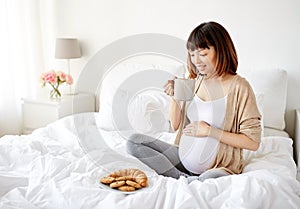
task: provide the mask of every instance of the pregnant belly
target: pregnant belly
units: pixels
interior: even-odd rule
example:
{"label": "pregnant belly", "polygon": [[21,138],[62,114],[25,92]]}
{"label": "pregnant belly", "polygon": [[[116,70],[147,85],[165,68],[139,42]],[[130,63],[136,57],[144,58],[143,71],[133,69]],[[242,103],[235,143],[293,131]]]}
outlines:
{"label": "pregnant belly", "polygon": [[187,170],[196,174],[199,174],[203,172],[209,168],[215,158],[219,145],[219,141],[213,138],[207,137],[194,137],[183,135],[182,135],[179,146],[179,156],[182,163]]}

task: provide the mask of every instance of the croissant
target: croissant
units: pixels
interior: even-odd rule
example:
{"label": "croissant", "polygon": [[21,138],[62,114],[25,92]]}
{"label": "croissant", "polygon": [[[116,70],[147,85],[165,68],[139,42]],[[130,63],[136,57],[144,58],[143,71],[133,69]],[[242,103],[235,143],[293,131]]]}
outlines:
{"label": "croissant", "polygon": [[124,169],[118,170],[108,175],[111,177],[117,178],[121,177],[125,177],[126,180],[133,180],[140,184],[142,187],[146,187],[148,183],[148,180],[146,174],[140,170],[138,169],[130,168],[128,169]]}

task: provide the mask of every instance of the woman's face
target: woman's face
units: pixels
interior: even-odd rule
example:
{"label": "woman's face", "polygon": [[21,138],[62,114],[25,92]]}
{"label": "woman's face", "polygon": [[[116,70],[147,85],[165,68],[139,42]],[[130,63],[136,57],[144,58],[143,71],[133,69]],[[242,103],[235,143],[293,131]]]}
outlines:
{"label": "woman's face", "polygon": [[209,76],[214,74],[215,73],[216,59],[216,53],[214,47],[210,46],[210,48],[209,49],[205,48],[206,49],[200,48],[193,51],[189,50],[189,54],[191,59],[191,61],[195,66],[197,71],[196,73],[206,74]]}

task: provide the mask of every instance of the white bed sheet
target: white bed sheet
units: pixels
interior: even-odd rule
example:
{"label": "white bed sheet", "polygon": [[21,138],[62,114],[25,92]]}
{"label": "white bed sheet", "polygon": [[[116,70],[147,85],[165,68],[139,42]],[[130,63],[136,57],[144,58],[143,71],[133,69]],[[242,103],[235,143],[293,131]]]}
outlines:
{"label": "white bed sheet", "polygon": [[[228,176],[216,179],[209,179],[204,182],[195,181],[188,185],[184,177],[178,180],[157,175],[154,171],[126,153],[124,146],[126,142],[117,131],[104,131],[97,128],[98,113],[85,113],[67,117],[51,124],[44,128],[36,130],[33,134],[21,136],[5,136],[0,139],[0,208],[105,208],[187,208],[292,208],[300,208],[300,184],[296,179],[296,166],[292,157],[292,140],[286,137],[278,136],[263,137],[259,150],[255,152],[245,151],[244,156],[247,164],[243,174]],[[102,189],[98,185],[99,177],[114,169],[118,169],[122,167],[136,167],[146,172],[151,182],[149,189],[128,195]],[[111,152],[106,146],[99,146],[99,132],[108,146],[122,155]],[[173,134],[165,133],[161,136],[166,140],[170,140]],[[81,125],[74,129],[74,127],[79,120]],[[84,144],[91,144],[88,149]],[[78,139],[78,134],[84,139]],[[123,136],[131,133],[122,133]]]}

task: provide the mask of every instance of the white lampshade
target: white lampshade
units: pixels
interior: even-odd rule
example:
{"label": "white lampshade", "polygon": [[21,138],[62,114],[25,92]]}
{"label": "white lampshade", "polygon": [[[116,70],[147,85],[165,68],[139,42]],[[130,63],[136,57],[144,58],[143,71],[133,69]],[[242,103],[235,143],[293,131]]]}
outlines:
{"label": "white lampshade", "polygon": [[62,59],[68,59],[77,58],[81,57],[81,53],[79,43],[77,39],[73,38],[58,38],[56,39],[55,58]]}

